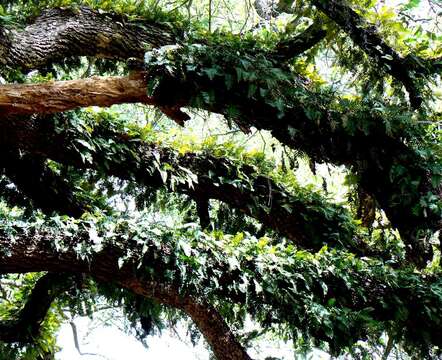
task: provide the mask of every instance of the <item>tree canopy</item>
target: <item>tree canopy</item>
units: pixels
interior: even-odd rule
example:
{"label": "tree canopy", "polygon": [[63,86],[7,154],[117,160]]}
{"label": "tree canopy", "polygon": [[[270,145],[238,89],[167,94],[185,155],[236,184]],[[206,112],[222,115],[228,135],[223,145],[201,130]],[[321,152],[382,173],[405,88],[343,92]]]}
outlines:
{"label": "tree canopy", "polygon": [[122,309],[139,340],[157,330],[186,318],[193,333],[202,335],[217,360],[251,359],[248,351],[259,338],[290,340],[297,355],[319,348],[335,356],[388,359],[394,352],[415,359],[442,357],[442,288],[440,256],[442,241],[442,89],[442,6],[437,0],[310,0],[306,1],[162,0],[2,0],[0,10],[0,359],[51,359],[57,351],[55,333],[68,313],[92,316],[102,302]]}

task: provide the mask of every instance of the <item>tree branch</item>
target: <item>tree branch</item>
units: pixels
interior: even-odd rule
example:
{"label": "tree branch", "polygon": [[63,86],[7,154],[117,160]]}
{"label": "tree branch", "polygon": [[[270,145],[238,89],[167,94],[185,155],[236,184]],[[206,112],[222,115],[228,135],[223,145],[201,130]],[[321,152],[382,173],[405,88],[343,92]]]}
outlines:
{"label": "tree branch", "polygon": [[23,308],[19,313],[15,320],[9,320],[0,322],[0,340],[6,342],[18,342],[22,343],[31,342],[38,334],[42,323],[53,301],[61,294],[72,287],[72,281],[67,274],[53,273],[48,273],[39,279],[35,285],[29,298]]}
{"label": "tree branch", "polygon": [[3,115],[13,114],[20,115],[28,115],[36,113],[53,113],[66,111],[82,107],[95,106],[107,107],[115,104],[130,103],[156,104],[153,100],[146,95],[146,83],[142,74],[138,74],[125,77],[95,77],[84,79],[34,84],[14,84],[0,85],[0,110]]}
{"label": "tree branch", "polygon": [[[410,210],[417,207],[421,197],[429,192],[437,193],[431,181],[427,162],[410,146],[405,143],[404,138],[411,137],[408,129],[408,134],[395,125],[397,120],[394,118],[398,113],[412,117],[406,108],[393,105],[382,105],[388,115],[384,115],[365,104],[360,104],[355,108],[344,105],[346,101],[308,88],[301,80],[295,77],[290,81],[282,81],[280,85],[292,91],[285,99],[288,104],[282,106],[283,110],[277,106],[271,104],[268,98],[258,93],[254,96],[249,95],[250,88],[247,81],[238,81],[237,85],[227,88],[223,76],[212,78],[181,68],[184,75],[169,76],[165,74],[155,91],[154,98],[166,105],[168,100],[183,106],[209,92],[214,100],[207,103],[200,101],[200,106],[207,110],[225,115],[242,129],[257,128],[271,131],[272,135],[288,147],[304,151],[316,162],[328,162],[349,167],[361,178],[360,184],[368,194],[372,195],[387,215],[392,224],[399,230],[406,247],[409,260],[419,266],[425,266],[426,262],[432,259],[432,248],[428,241],[429,237],[418,239],[419,228],[429,230],[434,233],[440,229],[440,215],[435,211],[429,215],[422,212],[417,213]],[[393,181],[392,176],[398,166],[406,170]],[[148,70],[161,71],[154,63]],[[398,181],[407,183],[398,187]],[[229,75],[235,77],[233,69]],[[387,118],[396,113],[392,120]],[[393,135],[391,126],[396,127]],[[334,105],[341,104],[338,110]],[[178,89],[178,93],[174,94],[174,89]],[[232,116],[232,107],[236,115]],[[414,126],[410,120],[409,126]],[[416,127],[416,133],[421,132]]]}
{"label": "tree branch", "polygon": [[[46,157],[65,165],[72,165],[79,169],[91,168],[126,180],[135,180],[139,185],[157,188],[165,186],[168,190],[188,195],[198,202],[200,197],[221,201],[256,219],[267,227],[273,229],[303,248],[315,251],[320,249],[324,244],[346,249],[362,256],[386,256],[368,248],[363,241],[356,236],[356,229],[348,212],[342,207],[330,203],[317,194],[306,196],[301,193],[291,192],[275,183],[272,179],[259,175],[251,166],[235,164],[226,159],[192,153],[180,155],[174,150],[142,142],[138,137],[131,137],[108,128],[104,122],[95,125],[91,138],[99,143],[101,138],[107,142],[111,139],[119,146],[108,155],[104,149],[92,152],[89,162],[83,161],[72,140],[72,129],[65,133],[51,129],[48,125],[52,119],[37,118],[33,121],[11,120],[2,125],[4,138],[0,137],[0,145],[25,152]],[[165,181],[158,167],[165,163],[169,164]],[[187,169],[195,176],[194,180],[187,178],[188,174],[183,169]],[[210,219],[203,213],[203,225],[207,225]],[[327,215],[322,212],[323,208],[328,208]],[[271,205],[267,205],[270,196],[272,200]],[[311,221],[315,222],[315,226],[310,225]],[[29,128],[31,135],[26,135]],[[78,139],[82,136],[79,132]]]}
{"label": "tree branch", "polygon": [[[412,269],[395,272],[387,268],[382,273],[377,263],[372,271],[361,263],[355,264],[353,259],[340,263],[341,270],[337,271],[326,261],[322,264],[316,260],[293,258],[283,252],[277,252],[265,261],[260,253],[253,255],[249,253],[237,259],[238,267],[231,268],[231,263],[210,247],[198,246],[198,252],[202,251],[210,267],[202,273],[195,271],[190,262],[183,260],[183,254],[174,252],[172,244],[163,243],[159,245],[157,239],[148,239],[143,230],[128,237],[126,231],[122,234],[113,234],[110,242],[103,238],[105,246],[97,253],[91,252],[85,259],[74,250],[81,244],[90,243],[87,228],[69,236],[47,229],[41,229],[14,234],[15,243],[11,245],[11,238],[0,232],[0,247],[9,254],[0,258],[0,273],[47,271],[89,274],[98,281],[127,289],[134,293],[182,310],[194,320],[219,360],[250,359],[217,312],[209,303],[207,299],[245,306],[248,312],[267,319],[268,324],[295,326],[314,337],[329,342],[332,350],[338,353],[340,346],[350,346],[360,339],[364,339],[373,321],[387,322],[413,338],[424,336],[426,341],[436,346],[442,345],[442,330],[439,320],[442,309],[441,298],[436,294],[424,289],[441,287],[441,279],[437,276],[418,276]],[[330,301],[334,302],[330,317],[342,308],[345,313],[352,311],[356,317],[345,318],[345,327],[335,318],[327,326],[332,328],[332,336],[324,331],[322,322],[313,321],[302,309],[306,307],[305,300],[311,306],[312,302],[328,309]],[[56,252],[51,245],[56,241],[62,244],[62,250]],[[120,267],[118,259],[128,253],[132,254]],[[405,309],[410,310],[404,318],[396,315]],[[296,289],[307,295],[298,297]],[[423,323],[426,327],[425,335],[421,334]],[[262,289],[258,291],[255,284],[260,284]],[[243,284],[243,288],[238,291],[238,284]],[[255,281],[246,280],[249,275]],[[356,316],[360,311],[364,316]],[[140,243],[141,237],[146,242]]]}
{"label": "tree branch", "polygon": [[107,360],[109,359],[107,357],[97,353],[83,352],[81,350],[79,341],[78,337],[78,333],[76,324],[75,324],[74,320],[71,320],[69,323],[71,327],[73,336],[74,344],[75,347],[80,356],[97,356]]}
{"label": "tree branch", "polygon": [[145,21],[130,21],[126,17],[105,13],[99,13],[86,7],[80,7],[75,9],[67,9],[55,8],[44,11],[34,22],[21,31],[0,29],[0,60],[4,65],[25,70],[30,70],[43,67],[72,56],[90,56],[120,60],[131,58],[143,59],[145,51],[150,48],[176,43],[175,35],[162,26]]}
{"label": "tree branch", "polygon": [[167,116],[182,126],[190,117],[179,109],[178,105],[163,105],[153,98],[147,96],[145,74],[141,72],[134,72],[126,77],[95,77],[84,79],[34,84],[16,84],[0,85],[0,111],[5,115],[29,115],[37,113],[45,114],[65,111],[83,107],[94,106],[106,107],[117,104],[130,103],[139,103],[155,105]]}
{"label": "tree branch", "polygon": [[356,44],[382,67],[384,71],[403,84],[409,95],[410,101],[413,108],[418,108],[422,102],[422,96],[413,74],[420,75],[440,71],[441,67],[440,59],[422,59],[415,56],[402,57],[399,53],[384,41],[374,26],[366,22],[364,18],[357,13],[341,0],[312,0],[312,3],[326,15],[340,26],[342,30],[346,32]]}
{"label": "tree branch", "polygon": [[280,42],[276,47],[276,56],[282,60],[286,60],[291,59],[297,56],[310,49],[316,45],[326,37],[327,33],[322,27],[321,21],[316,21],[301,33],[295,37],[286,39]]}
{"label": "tree branch", "polygon": [[[192,318],[204,336],[218,360],[251,360],[245,350],[236,339],[224,320],[210,304],[203,300],[189,295],[182,295],[174,286],[156,281],[148,281],[134,272],[134,264],[128,264],[120,269],[117,261],[122,252],[116,247],[109,246],[101,252],[86,260],[80,260],[73,249],[77,242],[85,241],[84,234],[77,234],[80,238],[68,240],[71,246],[63,251],[58,253],[43,244],[54,241],[49,234],[35,234],[34,238],[30,239],[22,238],[11,248],[10,246],[4,247],[6,238],[0,235],[1,249],[11,249],[10,255],[0,257],[0,273],[31,272],[48,270],[58,272],[62,269],[70,273],[84,273],[89,274],[97,280],[106,283],[112,283],[127,289],[138,295],[150,298],[163,304],[171,306],[182,310]],[[6,324],[0,333],[0,340],[7,342],[17,342],[17,334],[8,329],[19,329]],[[40,312],[30,312],[30,305],[25,314],[40,318],[44,315]],[[47,299],[40,303],[41,307],[45,315],[49,306]],[[49,277],[42,290],[47,291],[47,286],[58,283]],[[63,278],[63,274],[58,276]],[[50,297],[52,302],[54,297]]]}

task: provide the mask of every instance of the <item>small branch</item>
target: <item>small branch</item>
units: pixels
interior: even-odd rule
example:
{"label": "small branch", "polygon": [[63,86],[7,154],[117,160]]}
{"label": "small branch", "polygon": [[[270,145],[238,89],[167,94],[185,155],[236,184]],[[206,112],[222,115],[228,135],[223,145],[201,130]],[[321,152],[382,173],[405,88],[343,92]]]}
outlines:
{"label": "small branch", "polygon": [[209,199],[206,197],[198,195],[197,195],[193,198],[195,198],[196,208],[197,206],[197,211],[200,221],[201,228],[205,229],[209,228],[210,224],[209,205]]}
{"label": "small branch", "polygon": [[109,358],[105,356],[97,353],[82,352],[80,348],[80,346],[78,338],[78,333],[76,325],[74,321],[73,320],[69,322],[69,323],[71,327],[73,335],[74,344],[80,356],[97,356],[101,357],[105,359],[107,359]]}
{"label": "small branch", "polygon": [[393,336],[389,335],[387,344],[384,352],[382,356],[382,360],[387,360],[394,346],[394,343]]}
{"label": "small branch", "polygon": [[316,45],[322,40],[326,37],[327,33],[322,27],[322,22],[316,21],[303,32],[295,37],[284,40],[279,43],[276,48],[276,56],[281,59],[286,60],[291,59],[297,56],[310,49]]}
{"label": "small branch", "polygon": [[208,30],[210,34],[212,31],[212,0],[209,0],[208,3],[209,16],[208,21]]}

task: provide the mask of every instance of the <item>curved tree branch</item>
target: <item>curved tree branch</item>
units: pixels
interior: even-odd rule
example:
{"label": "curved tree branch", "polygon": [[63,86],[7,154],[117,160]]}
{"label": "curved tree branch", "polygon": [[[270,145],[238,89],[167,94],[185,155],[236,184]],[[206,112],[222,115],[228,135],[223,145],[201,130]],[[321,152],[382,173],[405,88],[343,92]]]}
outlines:
{"label": "curved tree branch", "polygon": [[61,273],[48,273],[40,278],[35,285],[29,298],[23,308],[19,313],[15,320],[0,321],[0,341],[9,342],[18,342],[22,343],[31,342],[38,334],[41,325],[53,301],[64,292],[72,287],[73,282],[68,275]]}
{"label": "curved tree branch", "polygon": [[320,21],[316,21],[301,33],[295,37],[286,39],[280,42],[276,47],[276,57],[280,58],[284,60],[291,59],[297,56],[310,49],[316,45],[326,37],[327,33],[322,27],[322,23]]}
{"label": "curved tree branch", "polygon": [[[324,245],[343,247],[362,256],[384,256],[368,248],[356,235],[354,225],[348,212],[343,208],[328,202],[317,194],[310,197],[285,190],[271,179],[257,174],[252,167],[245,165],[240,166],[225,159],[191,153],[179,155],[174,150],[142,142],[138,137],[131,137],[108,128],[103,123],[95,128],[92,138],[96,141],[111,139],[120,146],[120,150],[112,150],[112,154],[107,155],[104,149],[91,153],[90,162],[84,162],[79,152],[75,149],[76,143],[72,140],[72,133],[56,132],[51,126],[53,118],[35,118],[27,120],[9,118],[2,126],[3,133],[0,137],[0,146],[36,156],[46,157],[65,165],[72,165],[80,169],[90,168],[127,180],[135,180],[139,185],[157,188],[165,186],[168,190],[188,195],[198,203],[202,199],[213,199],[221,201],[256,219],[269,228],[273,229],[303,248],[317,251]],[[166,162],[169,167],[165,181],[159,169]],[[321,213],[324,206],[330,210],[327,214]],[[204,226],[210,221],[204,214]],[[310,221],[314,221],[316,225],[310,227]],[[272,205],[267,205],[270,196]],[[188,178],[189,172],[195,178]]]}
{"label": "curved tree branch", "polygon": [[[53,240],[49,234],[40,234],[31,239],[21,238],[13,247],[9,256],[0,256],[0,273],[29,272],[43,271],[47,270],[57,272],[63,271],[71,273],[87,273],[99,281],[116,284],[129,290],[138,295],[148,297],[163,304],[182,310],[191,317],[200,330],[211,347],[218,360],[251,360],[245,350],[236,339],[224,320],[210,304],[200,298],[181,294],[174,286],[156,281],[145,281],[142,276],[137,276],[133,264],[127,264],[120,269],[117,261],[122,252],[116,247],[109,246],[88,261],[79,259],[73,248],[76,242],[85,240],[84,238],[71,241],[67,239],[71,244],[68,250],[58,253],[43,244]],[[51,303],[59,292],[55,292],[52,287],[58,285],[57,278],[52,278],[48,277],[39,287],[35,297],[24,310],[21,319],[29,317],[36,318],[40,324]],[[19,338],[23,332],[17,334],[15,330],[22,330],[22,326],[28,323],[21,320],[17,323],[11,324],[7,323],[0,327],[0,340],[7,342],[27,341],[27,338]],[[0,246],[5,250],[11,246],[4,247],[6,238],[0,235]],[[34,309],[34,302],[41,298],[38,311]],[[66,275],[58,274],[58,279],[64,279]],[[44,297],[47,292],[52,296]]]}
{"label": "curved tree branch", "polygon": [[194,321],[215,354],[217,359],[222,360],[249,360],[251,359],[243,347],[238,342],[233,334],[221,316],[212,306],[202,299],[189,296],[182,297],[173,287],[159,283],[151,282],[147,288],[143,282],[136,279],[131,279],[124,283],[125,287],[133,291],[137,294],[154,299],[159,302],[182,310]]}
{"label": "curved tree branch", "polygon": [[[345,328],[349,331],[346,340],[348,346],[366,336],[365,331],[370,331],[371,320],[394,323],[394,328],[405,329],[413,336],[420,336],[421,327],[415,327],[417,323],[428,324],[429,330],[426,334],[434,345],[441,345],[442,331],[439,320],[442,309],[439,297],[426,289],[438,289],[442,282],[437,275],[420,277],[409,270],[409,274],[399,271],[394,274],[388,268],[384,274],[379,272],[379,265],[374,265],[378,271],[358,270],[358,265],[353,265],[340,272],[330,268],[327,262],[322,269],[314,270],[305,263],[289,269],[282,258],[267,263],[259,260],[259,256],[242,258],[239,268],[232,270],[227,260],[215,253],[208,251],[205,255],[211,266],[203,276],[194,273],[198,280],[190,283],[185,280],[185,274],[190,274],[195,270],[190,263],[179,261],[181,255],[174,253],[170,245],[158,244],[155,239],[144,238],[145,243],[139,244],[139,235],[133,240],[125,234],[112,240],[97,253],[92,252],[86,258],[80,257],[74,249],[80,244],[89,243],[87,231],[65,236],[43,230],[15,234],[13,246],[9,237],[0,232],[0,247],[9,254],[0,257],[0,273],[47,271],[88,274],[98,281],[125,288],[134,293],[182,310],[193,319],[209,343],[217,358],[221,360],[250,359],[224,321],[206,299],[221,299],[230,303],[245,306],[253,313],[258,305],[267,315],[268,321],[280,324],[288,321],[303,329],[309,328],[316,338],[325,340],[334,346],[334,338],[325,332],[321,323],[317,326],[308,326],[310,319],[306,314],[296,312],[306,306],[302,301],[314,302],[327,308],[331,298],[337,303],[333,305],[350,311],[366,313],[363,317],[357,318],[357,332],[352,332],[352,325],[347,318]],[[308,299],[298,298],[292,293],[293,279],[296,279],[296,289],[308,289]],[[257,291],[253,282],[244,283],[244,269],[263,287]],[[414,309],[405,317],[397,316],[398,308]],[[50,245],[56,240],[64,245],[58,253]],[[347,286],[346,279],[357,279],[359,287]],[[119,266],[119,258],[129,251],[132,255]],[[320,273],[314,283],[310,283],[311,271]],[[342,324],[332,324],[336,336]],[[245,284],[246,288],[240,291],[232,284]],[[361,326],[360,321],[367,321],[367,326]]]}

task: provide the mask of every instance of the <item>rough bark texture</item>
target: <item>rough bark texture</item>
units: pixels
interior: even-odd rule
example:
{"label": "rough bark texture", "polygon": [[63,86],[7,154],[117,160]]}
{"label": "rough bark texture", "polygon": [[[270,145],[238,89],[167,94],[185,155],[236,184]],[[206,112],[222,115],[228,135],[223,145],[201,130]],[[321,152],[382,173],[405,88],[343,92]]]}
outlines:
{"label": "rough bark texture", "polygon": [[142,59],[147,49],[177,42],[176,36],[163,26],[143,21],[129,21],[126,17],[105,13],[101,14],[86,7],[81,7],[77,9],[50,9],[43,12],[34,22],[21,31],[7,31],[0,29],[0,62],[14,68],[20,67],[24,70],[30,70],[46,66],[72,56],[90,56],[123,60],[130,58]]}
{"label": "rough bark texture", "polygon": [[[0,253],[0,274],[9,273],[18,273],[48,271],[67,274],[82,273],[90,275],[98,281],[113,284],[129,290],[136,294],[150,298],[163,304],[171,306],[184,311],[194,321],[209,344],[218,360],[251,360],[244,349],[239,343],[221,316],[207,303],[202,299],[193,297],[189,295],[184,296],[178,293],[175,287],[157,282],[144,280],[136,275],[134,264],[126,264],[120,269],[118,265],[118,259],[121,255],[121,251],[110,246],[88,261],[79,259],[73,248],[79,239],[73,240],[71,249],[63,252],[58,252],[49,245],[54,239],[50,234],[41,234],[31,238],[22,237],[11,247],[9,243],[9,238],[0,236],[0,248],[4,251],[11,250],[9,254]],[[32,315],[42,320],[39,312]],[[5,326],[5,330],[10,328],[8,323],[0,326]],[[29,302],[29,309],[35,309]],[[4,342],[10,338],[5,335]],[[47,300],[51,297],[42,296]],[[9,336],[15,335],[8,331]],[[56,282],[51,282],[55,287]]]}
{"label": "rough bark texture", "polygon": [[167,286],[163,286],[160,284],[151,284],[151,289],[146,289],[146,285],[135,279],[127,281],[126,287],[140,295],[156,299],[163,303],[180,309],[190,316],[206,339],[217,358],[223,360],[249,360],[251,359],[243,347],[239,344],[221,316],[208,304],[203,301],[194,298],[179,296],[174,288]]}

